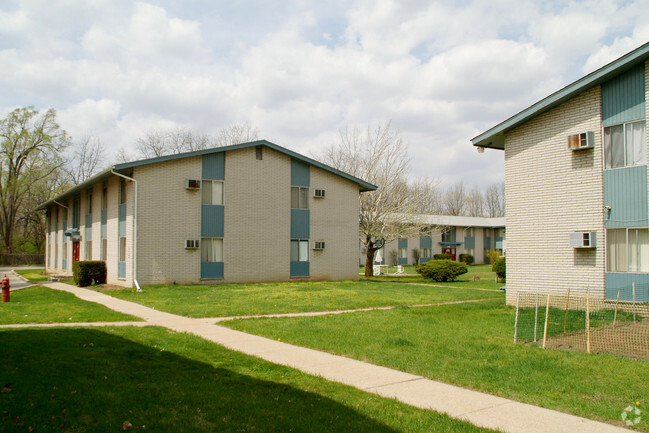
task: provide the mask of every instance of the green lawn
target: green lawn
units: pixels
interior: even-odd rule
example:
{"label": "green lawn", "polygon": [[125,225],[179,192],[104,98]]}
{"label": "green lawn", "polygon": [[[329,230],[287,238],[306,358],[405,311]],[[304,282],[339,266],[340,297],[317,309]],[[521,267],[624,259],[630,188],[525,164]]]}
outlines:
{"label": "green lawn", "polygon": [[[539,347],[513,344],[514,308],[505,306],[502,299],[479,303],[419,308],[403,308],[387,311],[376,311],[314,317],[271,319],[237,320],[225,323],[233,328],[303,346],[324,350],[381,365],[536,405],[559,410],[594,419],[620,424],[620,415],[623,409],[635,401],[640,401],[642,409],[649,401],[649,370],[648,363],[628,360],[609,355],[589,355],[584,353],[544,350]],[[649,417],[638,426],[641,431],[649,431]]]}
{"label": "green lawn", "polygon": [[337,310],[369,307],[431,303],[456,300],[498,298],[504,300],[504,295],[497,291],[482,291],[463,288],[433,287],[405,284],[393,280],[389,282],[365,281],[314,282],[295,282],[252,284],[192,285],[146,286],[140,294],[133,289],[111,290],[104,293],[126,300],[136,302],[164,311],[190,317],[225,317],[239,315],[265,314]]}
{"label": "green lawn", "polygon": [[43,282],[49,280],[49,276],[45,274],[45,268],[41,268],[39,269],[34,269],[16,270],[15,272],[25,278],[33,282]]}
{"label": "green lawn", "polygon": [[[408,266],[404,267],[404,273],[409,275],[395,275],[396,267],[388,267],[388,274],[370,277],[360,277],[363,279],[374,281],[397,281],[411,283],[420,283],[438,285],[445,287],[483,288],[497,290],[506,284],[501,281],[496,281],[496,274],[491,271],[491,265],[473,265],[468,267],[468,273],[459,276],[456,281],[444,283],[442,282],[436,282],[424,278],[416,273],[413,266]],[[360,266],[360,273],[364,274],[364,266]]]}
{"label": "green lawn", "polygon": [[486,431],[434,412],[418,409],[322,379],[234,352],[191,335],[174,333],[160,328],[121,327],[96,329],[71,328],[0,330],[3,366],[0,370],[0,432],[86,432],[150,431],[157,432],[376,432],[380,433],[469,432]]}
{"label": "green lawn", "polygon": [[108,321],[139,321],[139,318],[115,312],[101,305],[80,300],[72,294],[37,286],[10,292],[10,303],[0,303],[0,324],[14,324],[59,322],[85,322]]}

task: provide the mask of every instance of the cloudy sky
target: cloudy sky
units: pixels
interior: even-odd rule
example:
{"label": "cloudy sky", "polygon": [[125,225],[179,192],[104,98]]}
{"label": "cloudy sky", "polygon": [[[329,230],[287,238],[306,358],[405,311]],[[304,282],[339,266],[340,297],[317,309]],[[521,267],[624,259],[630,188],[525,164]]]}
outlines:
{"label": "cloudy sky", "polygon": [[445,187],[461,179],[469,186],[481,186],[503,179],[503,152],[488,151],[480,156],[470,144],[471,138],[553,92],[649,40],[649,8],[646,0],[540,1],[512,0],[439,1],[219,0],[148,1],[106,0],[0,0],[0,117],[21,106],[56,108],[61,126],[76,138],[92,133],[113,149],[133,147],[137,138],[156,128],[188,127],[207,134],[229,125],[246,122],[259,130],[260,137],[309,156],[337,141],[338,131],[348,125],[364,126],[390,120],[410,147],[412,176],[438,178]]}

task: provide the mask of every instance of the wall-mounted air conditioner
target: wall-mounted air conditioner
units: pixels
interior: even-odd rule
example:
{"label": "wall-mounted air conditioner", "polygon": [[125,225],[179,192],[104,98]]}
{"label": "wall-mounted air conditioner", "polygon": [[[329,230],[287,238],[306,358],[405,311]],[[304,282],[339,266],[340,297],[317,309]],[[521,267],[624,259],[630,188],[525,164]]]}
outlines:
{"label": "wall-mounted air conditioner", "polygon": [[196,249],[200,248],[200,240],[198,239],[186,239],[185,242],[185,249]]}
{"label": "wall-mounted air conditioner", "polygon": [[596,248],[596,232],[572,232],[569,236],[569,241],[570,247],[575,248]]}
{"label": "wall-mounted air conditioner", "polygon": [[201,187],[201,180],[195,179],[186,179],[185,182],[185,188],[188,189],[200,189]]}
{"label": "wall-mounted air conditioner", "polygon": [[567,138],[568,149],[571,150],[589,149],[594,147],[594,132],[591,131],[570,135]]}
{"label": "wall-mounted air conditioner", "polygon": [[312,195],[316,198],[324,198],[325,196],[325,190],[323,189],[314,189],[314,195]]}
{"label": "wall-mounted air conditioner", "polygon": [[313,244],[313,249],[316,250],[324,250],[325,248],[325,242],[323,241],[315,241]]}

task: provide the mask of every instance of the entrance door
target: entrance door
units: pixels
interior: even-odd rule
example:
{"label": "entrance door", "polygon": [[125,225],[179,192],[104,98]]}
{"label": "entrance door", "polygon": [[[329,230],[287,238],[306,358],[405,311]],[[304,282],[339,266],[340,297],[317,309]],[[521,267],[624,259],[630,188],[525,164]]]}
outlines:
{"label": "entrance door", "polygon": [[452,256],[452,260],[455,261],[456,259],[456,248],[447,247],[444,251],[444,254],[448,254]]}
{"label": "entrance door", "polygon": [[79,261],[80,242],[79,241],[75,241],[74,243],[73,241],[73,249],[72,256],[73,262]]}

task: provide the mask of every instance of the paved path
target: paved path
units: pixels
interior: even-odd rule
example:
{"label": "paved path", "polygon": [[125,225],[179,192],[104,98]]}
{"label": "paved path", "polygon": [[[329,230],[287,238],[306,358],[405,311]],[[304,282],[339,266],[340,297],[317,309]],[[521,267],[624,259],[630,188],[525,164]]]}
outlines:
{"label": "paved path", "polygon": [[101,304],[116,311],[143,318],[149,325],[161,326],[179,332],[188,332],[231,349],[275,363],[295,368],[302,371],[382,396],[395,399],[413,406],[445,413],[452,417],[467,421],[477,426],[515,433],[547,433],[554,432],[577,433],[628,433],[630,430],[498,397],[427,379],[423,377],[319,351],[296,346],[230,329],[210,323],[203,319],[193,319],[159,311],[142,305],[118,299],[98,292],[60,283],[47,283],[47,287],[72,293],[81,299]]}

